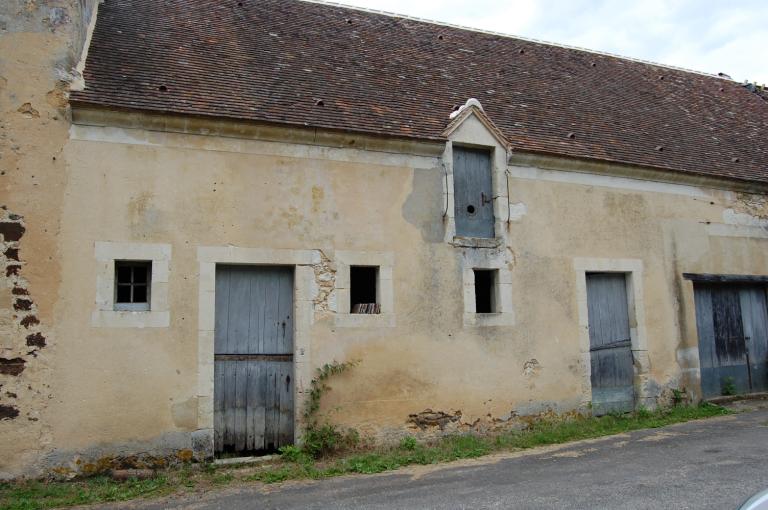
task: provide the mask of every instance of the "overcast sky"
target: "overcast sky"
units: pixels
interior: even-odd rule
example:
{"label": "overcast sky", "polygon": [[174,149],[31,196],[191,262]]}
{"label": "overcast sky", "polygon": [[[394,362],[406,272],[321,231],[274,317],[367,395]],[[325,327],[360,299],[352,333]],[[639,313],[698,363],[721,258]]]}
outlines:
{"label": "overcast sky", "polygon": [[576,46],[712,73],[725,72],[738,81],[748,80],[768,84],[768,0],[750,0],[538,0],[336,0],[340,3],[382,10],[551,42]]}

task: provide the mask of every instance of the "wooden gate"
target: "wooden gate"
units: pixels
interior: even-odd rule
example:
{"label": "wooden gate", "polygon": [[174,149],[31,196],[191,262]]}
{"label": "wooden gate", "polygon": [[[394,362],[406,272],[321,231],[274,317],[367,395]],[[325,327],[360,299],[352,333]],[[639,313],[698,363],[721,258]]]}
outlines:
{"label": "wooden gate", "polygon": [[628,412],[634,410],[634,375],[625,273],[587,273],[586,278],[587,284],[591,371],[592,398],[593,414],[601,415],[613,412]]}
{"label": "wooden gate", "polygon": [[490,152],[486,150],[472,149],[453,146],[454,201],[456,232],[457,236],[485,238],[494,238],[494,221],[491,164]]}
{"label": "wooden gate", "polygon": [[696,283],[694,287],[699,346],[702,394],[705,398],[730,393],[747,393],[768,390],[768,375],[766,368],[768,349],[768,309],[766,305],[766,291],[764,287],[756,285]]}
{"label": "wooden gate", "polygon": [[215,453],[258,453],[275,451],[281,446],[294,443],[293,366],[293,269],[289,267],[261,266],[217,266],[216,275],[214,396]]}

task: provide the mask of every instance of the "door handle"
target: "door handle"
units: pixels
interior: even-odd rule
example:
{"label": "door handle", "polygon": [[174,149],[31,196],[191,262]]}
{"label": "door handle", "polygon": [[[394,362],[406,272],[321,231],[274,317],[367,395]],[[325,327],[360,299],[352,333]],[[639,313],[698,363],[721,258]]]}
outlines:
{"label": "door handle", "polygon": [[484,192],[481,192],[481,205],[485,205],[487,203],[492,203],[492,197],[487,197]]}

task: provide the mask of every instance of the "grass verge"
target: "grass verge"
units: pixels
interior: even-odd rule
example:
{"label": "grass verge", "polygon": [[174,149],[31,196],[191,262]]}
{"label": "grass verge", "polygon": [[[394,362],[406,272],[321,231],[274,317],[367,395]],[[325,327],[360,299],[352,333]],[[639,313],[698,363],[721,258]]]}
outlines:
{"label": "grass verge", "polygon": [[319,479],[354,473],[378,473],[414,464],[423,465],[480,457],[493,452],[511,451],[598,437],[728,414],[728,409],[710,404],[704,404],[697,406],[682,406],[651,412],[645,411],[624,415],[611,415],[598,418],[582,417],[565,420],[544,420],[533,423],[525,430],[489,436],[461,435],[449,436],[427,444],[418,443],[412,438],[404,438],[399,446],[347,452],[333,457],[316,459],[295,450],[291,456],[269,465],[257,467],[203,466],[188,466],[168,470],[149,480],[133,480],[119,482],[103,476],[68,482],[51,482],[33,481],[14,483],[0,483],[0,510],[33,510],[71,506],[81,504],[123,501],[143,497],[156,497],[172,493],[203,491],[236,483],[257,482],[272,483],[298,479]]}

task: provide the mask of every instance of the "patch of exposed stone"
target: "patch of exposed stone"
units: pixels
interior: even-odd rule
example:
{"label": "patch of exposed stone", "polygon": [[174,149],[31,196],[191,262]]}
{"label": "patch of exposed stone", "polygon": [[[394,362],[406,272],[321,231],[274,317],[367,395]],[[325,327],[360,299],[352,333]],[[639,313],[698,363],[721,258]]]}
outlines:
{"label": "patch of exposed stone", "polygon": [[409,415],[408,422],[422,430],[426,430],[432,428],[439,428],[441,431],[446,429],[449,425],[460,421],[462,415],[461,411],[456,411],[451,414],[440,411],[434,411],[431,409],[427,409],[419,413]]}
{"label": "patch of exposed stone", "polygon": [[333,308],[331,297],[335,287],[336,269],[332,261],[319,249],[321,259],[319,263],[313,265],[314,275],[315,275],[316,293],[313,300],[315,312],[326,313],[331,312]]}
{"label": "patch of exposed stone", "polygon": [[732,208],[737,212],[745,213],[764,220],[768,220],[768,196],[760,194],[738,193]]}
{"label": "patch of exposed stone", "polygon": [[120,478],[121,472],[149,471],[150,473],[173,466],[194,461],[196,457],[191,449],[180,449],[169,455],[158,455],[146,454],[106,456],[90,459],[77,457],[67,465],[60,466],[52,469],[50,473],[54,478],[69,479],[84,475],[88,476],[105,473],[112,473],[116,478]]}
{"label": "patch of exposed stone", "polygon": [[30,421],[38,421],[38,408],[28,399],[42,396],[43,391],[26,376],[28,368],[35,362],[40,350],[46,347],[47,340],[37,315],[37,307],[29,289],[29,283],[23,276],[22,271],[24,263],[21,257],[21,241],[27,229],[21,216],[10,212],[3,205],[0,209],[0,385],[7,389],[0,396],[0,421],[17,419],[23,415]]}
{"label": "patch of exposed stone", "polygon": [[409,415],[407,425],[410,430],[420,437],[442,436],[457,433],[471,433],[484,434],[525,428],[527,421],[514,412],[504,417],[495,417],[490,414],[477,418],[473,421],[464,421],[461,410],[446,412],[427,409],[419,413]]}
{"label": "patch of exposed stone", "polygon": [[552,408],[548,408],[538,412],[527,414],[520,414],[514,410],[503,416],[494,416],[490,414],[476,418],[472,421],[465,420],[461,411],[436,411],[429,409],[410,415],[406,421],[406,428],[399,433],[392,431],[381,431],[381,436],[384,441],[396,440],[406,433],[422,439],[430,439],[455,434],[477,434],[481,435],[502,433],[511,431],[528,429],[534,424],[541,421],[553,421],[571,419],[589,414],[588,409],[579,409],[563,412],[559,412]]}
{"label": "patch of exposed stone", "polygon": [[0,421],[5,420],[11,420],[16,418],[19,414],[19,410],[14,406],[10,405],[0,404]]}

